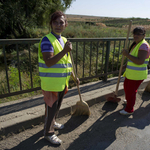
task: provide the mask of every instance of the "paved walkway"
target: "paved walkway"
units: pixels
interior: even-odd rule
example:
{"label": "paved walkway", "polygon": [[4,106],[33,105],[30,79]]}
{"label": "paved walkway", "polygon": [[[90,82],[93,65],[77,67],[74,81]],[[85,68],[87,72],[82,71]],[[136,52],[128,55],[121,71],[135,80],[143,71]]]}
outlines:
{"label": "paved walkway", "polygon": [[[35,125],[39,124],[44,121],[44,104],[43,97],[44,96],[40,95],[35,97],[23,99],[11,102],[0,104],[0,136],[4,135],[8,135],[10,133],[16,133],[20,131],[31,127]],[[88,83],[89,84],[80,85],[80,88],[83,100],[85,101],[91,106],[98,102],[107,100],[106,99],[106,95],[107,96],[116,90],[116,85],[118,78],[111,78],[106,82],[100,81]],[[76,87],[71,88],[73,89],[69,89],[68,93],[65,96],[59,115],[59,117],[69,114],[74,107],[77,101],[79,101],[79,97],[78,92]],[[124,78],[121,78],[118,91],[118,96],[119,96],[124,94],[123,85]],[[141,84],[140,88],[144,89],[150,80],[150,74],[147,79]]]}

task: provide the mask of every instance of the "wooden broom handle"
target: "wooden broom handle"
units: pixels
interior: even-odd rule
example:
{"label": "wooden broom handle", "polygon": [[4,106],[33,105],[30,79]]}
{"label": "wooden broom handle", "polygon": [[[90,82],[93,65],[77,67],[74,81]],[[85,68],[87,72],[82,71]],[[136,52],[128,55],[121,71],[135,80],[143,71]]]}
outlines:
{"label": "wooden broom handle", "polygon": [[[122,57],[121,66],[120,67],[118,79],[116,87],[115,95],[117,96],[118,94],[118,89],[121,75],[122,71],[122,67],[124,62],[124,56],[125,58],[124,54]],[[127,45],[130,31],[131,29],[132,21],[131,19],[129,25],[126,39],[125,44],[125,49],[127,49]]]}
{"label": "wooden broom handle", "polygon": [[83,101],[81,95],[80,88],[79,90],[79,85],[77,83],[77,75],[75,70],[75,66],[72,54],[71,50],[70,52],[70,55],[72,63],[73,68],[73,72],[75,76],[75,82],[77,86],[78,91],[80,99],[80,101]]}

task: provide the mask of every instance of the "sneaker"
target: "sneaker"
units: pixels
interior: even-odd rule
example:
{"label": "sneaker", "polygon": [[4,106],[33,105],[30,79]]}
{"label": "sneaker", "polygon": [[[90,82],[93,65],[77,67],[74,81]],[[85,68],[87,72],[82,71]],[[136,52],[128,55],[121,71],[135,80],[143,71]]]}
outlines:
{"label": "sneaker", "polygon": [[122,115],[129,115],[134,113],[132,111],[131,113],[124,111],[126,110],[121,110],[120,113]]}
{"label": "sneaker", "polygon": [[64,125],[62,124],[60,124],[56,122],[54,124],[54,129],[63,129],[64,127]]}
{"label": "sneaker", "polygon": [[62,143],[62,139],[61,141],[54,133],[52,136],[44,136],[44,138],[53,144],[61,145],[60,144]]}
{"label": "sneaker", "polygon": [[127,100],[125,99],[123,100],[124,104],[127,104]]}

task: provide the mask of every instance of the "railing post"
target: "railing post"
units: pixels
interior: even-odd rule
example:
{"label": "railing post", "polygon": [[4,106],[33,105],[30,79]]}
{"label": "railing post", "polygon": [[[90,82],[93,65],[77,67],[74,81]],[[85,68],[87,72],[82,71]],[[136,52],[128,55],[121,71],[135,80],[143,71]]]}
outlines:
{"label": "railing post", "polygon": [[[109,60],[110,46],[110,41],[107,41],[106,44],[106,51],[105,62],[105,66],[104,73],[108,73],[108,68]],[[107,75],[104,76],[104,81],[107,81]]]}

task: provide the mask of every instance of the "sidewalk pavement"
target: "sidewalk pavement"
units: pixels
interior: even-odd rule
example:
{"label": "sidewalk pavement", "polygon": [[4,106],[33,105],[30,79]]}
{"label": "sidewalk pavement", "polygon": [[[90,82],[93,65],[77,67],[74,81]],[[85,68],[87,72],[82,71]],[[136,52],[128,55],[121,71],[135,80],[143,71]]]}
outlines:
{"label": "sidewalk pavement", "polygon": [[[44,105],[43,95],[38,95],[40,96],[36,96],[29,98],[27,98],[10,102],[0,104],[0,138],[1,140],[3,136],[6,136],[10,134],[19,132],[31,127],[39,124],[44,121],[45,106]],[[80,85],[80,89],[83,100],[87,102],[89,106],[91,106],[101,101],[105,101],[107,96],[112,93],[115,92],[117,83],[118,77],[114,77],[116,78],[109,78],[106,82],[100,81],[92,82],[82,85]],[[72,110],[76,104],[76,102],[80,100],[79,97],[78,91],[76,87],[72,87],[74,88],[69,89],[68,93],[65,96],[58,117],[62,117],[62,116],[70,114]],[[125,78],[121,77],[118,90],[118,96],[124,95],[123,84],[124,79]],[[150,80],[150,74],[149,74],[147,79],[140,85],[139,89],[144,89]]]}

